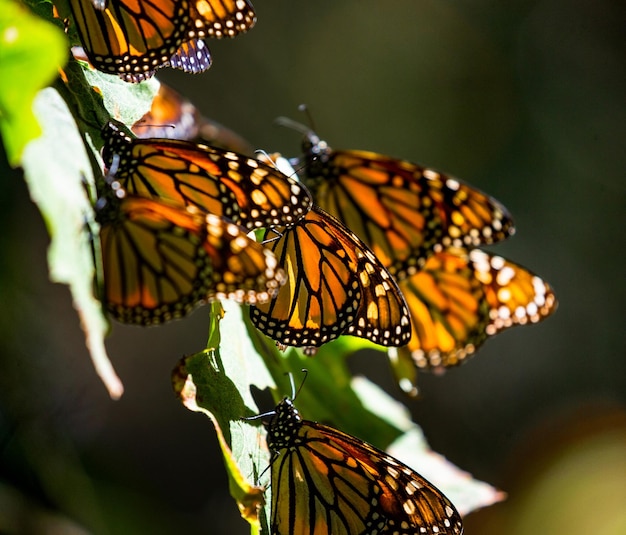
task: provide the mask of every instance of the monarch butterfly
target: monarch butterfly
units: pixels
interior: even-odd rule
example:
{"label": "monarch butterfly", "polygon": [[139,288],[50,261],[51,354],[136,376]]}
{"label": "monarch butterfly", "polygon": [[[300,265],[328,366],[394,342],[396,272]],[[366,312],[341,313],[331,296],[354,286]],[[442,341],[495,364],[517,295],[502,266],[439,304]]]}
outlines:
{"label": "monarch butterfly", "polygon": [[368,245],[383,264],[399,280],[417,272],[432,252],[448,247],[473,247],[503,240],[514,232],[512,218],[505,208],[493,198],[458,180],[416,164],[371,152],[356,150],[333,150],[312,131],[285,118],[279,118],[279,122],[305,132],[303,183],[311,190],[315,203],[339,219]]}
{"label": "monarch butterfly", "polygon": [[269,165],[236,153],[212,147],[178,140],[158,139],[134,139],[124,132],[121,124],[111,121],[104,127],[103,134],[105,141],[103,157],[106,164],[110,165],[114,156],[119,156],[119,168],[115,177],[129,193],[156,199],[163,199],[180,205],[194,206],[203,211],[229,217],[249,230],[261,227],[293,224],[309,210],[311,202],[310,194],[299,182],[284,175]]}
{"label": "monarch butterfly", "polygon": [[253,324],[262,332],[283,345],[302,347],[317,347],[345,333],[368,339],[375,343],[387,346],[400,346],[406,344],[410,336],[410,318],[406,304],[394,280],[363,242],[335,218],[314,205],[308,213],[293,226],[276,231],[278,238],[268,240],[271,231],[266,232],[265,238],[287,275],[286,283],[269,302],[252,306],[250,310]]}
{"label": "monarch butterfly", "polygon": [[421,271],[399,282],[411,313],[413,330],[410,342],[390,356],[397,376],[405,380],[400,382],[405,390],[412,391],[415,380],[414,366],[419,370],[439,370],[460,364],[475,352],[486,339],[509,327],[539,322],[554,312],[557,306],[556,297],[550,285],[528,270],[506,259],[476,249],[468,252],[461,250],[450,249],[433,255],[426,262]]}
{"label": "monarch butterfly", "polygon": [[112,74],[118,74],[127,81],[136,83],[151,77],[156,69],[168,65],[193,73],[204,71],[210,67],[211,57],[208,48],[198,39],[207,36],[215,37],[234,36],[252,27],[256,20],[254,11],[248,0],[139,0],[133,3],[126,0],[70,0],[70,6],[80,39],[90,61],[96,69]]}
{"label": "monarch butterfly", "polygon": [[283,282],[284,275],[271,252],[247,236],[243,229],[219,216],[203,213],[192,207],[181,207],[127,194],[113,178],[118,162],[114,162],[107,179],[113,188],[97,202],[96,217],[101,226],[100,237],[103,272],[103,299],[106,309],[120,322],[149,325],[184,316],[201,303],[216,298],[230,298],[249,303],[267,300]]}
{"label": "monarch butterfly", "polygon": [[254,154],[254,147],[235,132],[216,122],[203,116],[198,108],[194,104],[167,85],[161,82],[159,89],[152,102],[150,111],[132,126],[132,132],[139,138],[158,138],[179,139],[189,141],[205,143],[215,147],[222,148],[245,154]]}
{"label": "monarch butterfly", "polygon": [[273,416],[267,425],[267,444],[272,453],[271,468],[271,531],[272,535],[343,534],[421,534],[458,535],[463,533],[461,517],[451,502],[433,485],[416,472],[393,457],[357,438],[325,425],[302,419],[290,398],[284,398],[272,413],[262,416]]}

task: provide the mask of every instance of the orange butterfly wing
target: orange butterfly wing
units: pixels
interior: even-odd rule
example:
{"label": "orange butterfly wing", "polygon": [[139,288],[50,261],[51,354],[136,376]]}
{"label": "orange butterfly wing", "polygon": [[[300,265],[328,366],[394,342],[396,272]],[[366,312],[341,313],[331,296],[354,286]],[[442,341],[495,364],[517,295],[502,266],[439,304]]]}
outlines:
{"label": "orange butterfly wing", "polygon": [[250,230],[257,228],[293,224],[310,209],[311,199],[307,189],[298,182],[270,166],[251,158],[233,152],[184,141],[167,139],[134,139],[125,134],[117,122],[110,122],[103,131],[105,142],[103,157],[107,165],[111,165],[114,156],[119,156],[120,160],[116,177],[125,189],[131,192],[188,206],[195,206],[204,211],[228,217]]}
{"label": "orange butterfly wing", "polygon": [[159,138],[178,139],[203,143],[245,154],[253,154],[255,149],[252,145],[236,133],[211,119],[204,117],[196,106],[173,89],[162,82],[152,102],[150,111],[132,126],[132,131],[138,138]]}
{"label": "orange butterfly wing", "polygon": [[256,15],[252,4],[247,0],[191,0],[191,18],[194,24],[190,35],[201,37],[207,36],[215,38],[234,37],[251,29],[256,24]]}
{"label": "orange butterfly wing", "polygon": [[383,345],[402,345],[407,342],[410,330],[410,320],[404,300],[393,279],[362,242],[338,221],[315,206],[296,224],[281,230],[277,239],[268,240],[268,245],[276,255],[287,276],[285,284],[270,302],[251,307],[251,320],[259,330],[282,344],[300,347],[317,347],[343,334],[359,336]]}
{"label": "orange butterfly wing", "polygon": [[132,4],[121,0],[109,1],[104,10],[99,10],[88,0],[70,0],[70,5],[79,36],[90,61],[96,69],[112,74],[118,74],[128,81],[138,82],[150,77],[156,69],[166,64],[184,42],[188,40],[189,14],[190,6],[187,0],[143,0]]}
{"label": "orange butterfly wing", "polygon": [[397,376],[414,384],[415,380],[414,365],[419,369],[442,369],[460,364],[475,352],[484,341],[502,330],[513,326],[539,322],[554,312],[557,306],[555,294],[549,284],[527,269],[501,257],[478,250],[468,252],[453,249],[431,256],[421,271],[399,283],[410,310],[413,328],[412,336],[408,345],[390,356]]}
{"label": "orange butterfly wing", "polygon": [[80,39],[91,64],[97,69],[110,74],[117,74],[128,82],[138,83],[151,77],[157,69],[167,65],[191,73],[203,72],[211,66],[211,58],[209,50],[199,37],[234,37],[254,26],[256,18],[252,5],[246,0],[141,0],[132,2],[128,0],[70,0],[70,6]]}
{"label": "orange butterfly wing", "polygon": [[334,151],[310,132],[305,145],[306,158],[304,183],[309,187],[317,204],[339,219],[368,245],[379,259],[398,280],[417,272],[432,253],[446,247],[471,247],[503,240],[513,232],[513,221],[505,208],[493,198],[460,181],[416,164],[371,152],[355,150]]}
{"label": "orange butterfly wing", "polygon": [[97,210],[97,218],[101,225],[100,237],[103,271],[105,308],[120,322],[148,325],[182,317],[205,301],[217,298],[229,298],[252,303],[266,300],[276,291],[283,279],[283,274],[271,252],[249,238],[241,228],[217,216],[133,196],[120,199],[108,196],[104,205]]}

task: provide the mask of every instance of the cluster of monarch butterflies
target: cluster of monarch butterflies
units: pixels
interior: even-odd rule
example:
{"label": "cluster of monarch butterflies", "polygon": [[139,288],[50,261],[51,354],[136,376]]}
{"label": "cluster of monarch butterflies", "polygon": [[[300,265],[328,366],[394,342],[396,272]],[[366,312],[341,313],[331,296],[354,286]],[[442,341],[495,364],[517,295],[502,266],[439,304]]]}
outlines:
{"label": "cluster of monarch butterflies", "polygon": [[[298,346],[318,346],[341,334],[357,334],[392,347],[394,369],[399,380],[408,380],[407,391],[414,389],[415,369],[441,369],[460,364],[489,337],[511,326],[538,322],[553,312],[557,302],[551,287],[537,275],[511,261],[476,248],[503,240],[513,233],[513,221],[507,210],[493,198],[460,181],[419,165],[370,152],[354,150],[333,151],[311,131],[305,131],[304,158],[293,161],[294,167],[302,169],[301,180],[311,193],[316,206],[303,221],[310,224],[280,230],[280,237],[268,243],[292,279],[267,303],[251,307],[252,322],[264,333],[284,344]],[[333,230],[339,226],[347,229],[353,240],[349,249],[355,254],[366,249],[371,264],[355,271],[369,282],[359,289],[337,265],[351,260],[350,255],[332,240]],[[373,264],[379,275],[392,274],[369,284]],[[404,320],[408,308],[411,334],[404,333],[408,326]],[[354,298],[353,286],[360,298]],[[277,231],[271,228],[266,237]]]}
{"label": "cluster of monarch butterflies", "polygon": [[[554,311],[557,302],[549,285],[523,267],[475,248],[507,238],[514,231],[510,215],[497,201],[459,181],[413,164],[364,151],[333,151],[310,131],[306,135],[303,185],[278,171],[275,167],[236,153],[183,140],[131,137],[114,121],[105,127],[103,157],[109,168],[109,192],[99,210],[105,287],[104,302],[113,316],[124,322],[148,324],[182,316],[200,302],[216,297],[235,297],[251,305],[251,319],[258,328],[281,344],[315,348],[341,335],[350,333],[396,349],[396,358],[408,359],[411,369],[443,368],[459,364],[490,336],[510,326],[539,321]],[[333,428],[301,419],[289,398],[279,403],[267,424],[271,463],[272,498],[271,533],[282,535],[297,533],[462,533],[462,521],[454,506],[440,491],[412,469],[365,442]],[[265,248],[248,237],[245,232],[265,227]]]}
{"label": "cluster of monarch butterflies", "polygon": [[[302,185],[271,167],[236,153],[187,142],[149,138],[138,142],[122,135],[118,127],[108,127],[104,159],[109,166],[114,155],[119,159],[113,182],[134,198],[119,200],[112,197],[99,216],[104,225],[105,303],[116,318],[132,323],[155,323],[184,315],[198,303],[217,296],[233,296],[251,304],[252,323],[278,343],[312,349],[345,334],[357,335],[395,349],[396,374],[406,380],[406,369],[439,369],[460,363],[491,335],[513,325],[539,321],[554,310],[557,302],[550,287],[537,276],[518,265],[474,248],[502,240],[514,232],[511,217],[497,201],[460,181],[415,164],[364,151],[331,149],[310,130],[305,133]],[[251,28],[257,19],[249,0],[70,0],[71,14],[88,57],[95,67],[137,83],[165,64],[198,73],[211,63],[202,37],[233,37]],[[204,213],[227,218],[243,229],[266,228],[265,238],[273,255],[263,253],[270,264],[255,285],[236,276],[233,265],[203,260],[208,238],[225,231],[197,221]],[[199,119],[175,94],[161,95],[177,136],[195,136]],[[183,227],[204,245],[185,252],[162,238]],[[149,200],[183,212],[192,220],[172,226],[173,214],[157,216]],[[259,254],[242,264],[240,276],[250,267],[249,277],[260,269]],[[140,246],[139,233],[156,235],[148,249]],[[228,135],[224,143],[247,149],[244,141]],[[131,271],[124,264],[129,249],[134,252]],[[231,264],[241,263],[243,257],[232,253]],[[216,256],[219,247],[209,247],[208,258]],[[250,254],[257,246],[244,247]],[[142,208],[144,216],[133,219]]]}
{"label": "cluster of monarch butterflies", "polygon": [[[513,221],[504,207],[490,197],[460,181],[415,164],[364,151],[331,149],[311,131],[305,131],[304,157],[293,162],[302,171],[300,181],[279,171],[275,165],[229,150],[182,139],[159,137],[134,138],[121,124],[111,120],[103,130],[103,158],[109,171],[97,205],[103,272],[103,304],[118,321],[147,325],[182,317],[199,304],[215,298],[233,298],[250,305],[251,323],[277,343],[312,350],[344,334],[359,336],[391,348],[397,378],[413,383],[415,369],[441,369],[459,364],[492,335],[513,325],[538,322],[554,311],[557,301],[549,285],[525,268],[476,247],[501,241],[513,233]],[[439,490],[407,466],[365,442],[327,426],[301,419],[290,398],[279,403],[267,424],[272,460],[272,533],[282,535],[297,533],[462,533],[462,522],[454,506]],[[198,136],[198,115],[190,103],[166,90],[153,106],[152,117],[165,113],[178,128],[162,130],[182,138]],[[247,144],[215,124],[212,133],[227,146],[232,139],[245,149]],[[263,243],[256,242],[248,232],[265,228]],[[197,128],[182,128],[189,113]]]}
{"label": "cluster of monarch butterflies", "polygon": [[[425,167],[372,152],[356,150],[333,150],[312,131],[304,128],[303,158],[294,160],[294,167],[302,169],[302,182],[308,187],[316,204],[340,221],[361,239],[396,282],[409,310],[411,331],[407,344],[392,344],[391,361],[398,380],[406,392],[415,392],[415,370],[439,370],[460,364],[489,337],[511,326],[540,322],[556,309],[557,301],[551,286],[529,270],[506,259],[476,248],[498,242],[513,234],[514,226],[510,214],[499,202],[465,183]],[[252,307],[253,323],[271,337],[285,332],[282,306],[268,319],[262,311],[272,308],[286,291],[283,287],[270,303]],[[332,290],[333,299],[327,301],[326,314],[336,315],[336,290]],[[299,334],[303,332],[298,317],[290,316],[289,326]],[[317,345],[308,338],[292,345]],[[273,250],[281,257],[280,241],[273,243]],[[302,129],[299,125],[283,118],[280,122]],[[361,303],[361,309],[371,306],[376,300],[370,299],[368,303]],[[385,317],[385,308],[379,316]]]}
{"label": "cluster of monarch butterflies", "polygon": [[212,59],[208,48],[202,39],[206,37],[234,37],[252,28],[256,21],[255,11],[249,0],[69,0],[73,22],[88,59],[95,68],[105,73],[116,74],[128,82],[137,83],[150,78],[158,68],[168,66],[190,73],[199,73],[209,69]]}
{"label": "cluster of monarch butterflies", "polygon": [[[182,317],[203,302],[227,297],[249,305],[252,324],[282,346],[304,347],[308,353],[342,335],[355,335],[388,347],[398,381],[407,392],[414,388],[416,369],[442,369],[462,363],[489,337],[513,325],[538,322],[556,310],[556,297],[548,284],[523,267],[477,248],[506,239],[514,230],[512,218],[498,201],[458,180],[416,164],[367,151],[333,150],[311,130],[305,130],[303,157],[293,161],[301,173],[300,181],[279,171],[275,165],[242,155],[251,147],[237,135],[201,117],[192,104],[163,88],[143,126],[134,127],[140,138],[131,137],[122,125],[111,120],[103,130],[103,159],[108,169],[95,210],[101,229],[102,301],[109,314],[121,322],[148,325]],[[272,496],[271,531],[277,535],[308,534],[462,534],[462,521],[453,504],[434,486],[404,464],[363,441],[325,425],[303,420],[288,397],[268,417],[268,445],[272,453],[271,474]],[[73,22],[89,62],[97,69],[137,84],[165,65],[198,74],[211,66],[211,55],[202,38],[234,37],[253,28],[257,18],[249,0],[68,0]],[[248,235],[257,229],[266,229],[262,244]],[[162,120],[175,127],[160,129],[154,125]],[[192,141],[199,137],[208,138],[213,146]]]}

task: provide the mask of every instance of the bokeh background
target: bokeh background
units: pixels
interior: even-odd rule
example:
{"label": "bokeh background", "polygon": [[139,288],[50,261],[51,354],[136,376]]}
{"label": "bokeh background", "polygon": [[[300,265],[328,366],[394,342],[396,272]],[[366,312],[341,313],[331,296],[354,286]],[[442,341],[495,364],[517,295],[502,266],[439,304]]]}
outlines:
{"label": "bokeh background", "polygon": [[[522,0],[287,1],[255,1],[259,23],[250,33],[232,41],[210,42],[215,66],[197,78],[163,70],[158,76],[194,101],[206,115],[234,129],[261,149],[297,156],[301,136],[272,124],[280,114],[307,122],[296,106],[307,102],[319,133],[334,147],[368,149],[416,161],[460,177],[501,200],[515,216],[517,236],[491,249],[537,272],[554,286],[561,303],[557,314],[538,326],[517,328],[495,337],[467,364],[440,377],[420,376],[420,398],[408,401],[396,387],[382,354],[363,354],[351,359],[354,370],[372,377],[409,406],[433,447],[463,469],[509,493],[508,501],[467,516],[467,535],[559,533],[609,535],[626,534],[626,350],[624,342],[624,229],[626,149],[626,4],[619,0]],[[149,330],[115,325],[107,347],[127,390],[121,401],[112,402],[93,371],[67,288],[49,283],[46,266],[47,230],[19,175],[1,162],[0,239],[0,532],[29,533],[167,534],[172,533],[243,534],[249,531],[230,498],[214,431],[206,418],[186,411],[173,395],[169,375],[178,358],[202,348],[206,339],[207,317],[201,309],[185,320]]]}

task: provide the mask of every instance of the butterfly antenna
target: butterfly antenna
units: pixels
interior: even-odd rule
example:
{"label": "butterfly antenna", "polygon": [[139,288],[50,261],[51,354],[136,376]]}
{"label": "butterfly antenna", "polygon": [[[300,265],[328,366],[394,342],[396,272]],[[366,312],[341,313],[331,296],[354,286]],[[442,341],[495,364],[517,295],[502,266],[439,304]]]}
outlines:
{"label": "butterfly antenna", "polygon": [[301,123],[290,118],[283,116],[279,116],[273,121],[276,125],[288,128],[296,131],[301,133],[305,136],[309,136],[312,132],[312,129]]}
{"label": "butterfly antenna", "polygon": [[280,126],[286,127],[301,133],[308,137],[312,135],[315,130],[314,122],[311,114],[306,104],[300,104],[297,111],[305,113],[309,126],[306,125],[287,117],[282,116],[278,117],[274,120],[274,123]]}
{"label": "butterfly antenna", "polygon": [[291,395],[290,397],[292,401],[295,399],[297,392],[296,394],[295,386],[294,377],[292,372],[287,372],[287,376],[288,375],[291,388]]}
{"label": "butterfly antenna", "polygon": [[312,114],[311,114],[310,110],[307,105],[303,103],[298,106],[298,111],[304,113],[307,119],[310,126],[310,130],[316,131],[315,125]]}
{"label": "butterfly antenna", "polygon": [[157,128],[168,128],[175,129],[176,125],[172,123],[157,124],[144,122],[144,119],[141,119],[133,125],[133,129],[134,127]]}
{"label": "butterfly antenna", "polygon": [[293,374],[290,373],[290,381],[292,393],[292,397],[291,398],[293,402],[296,399],[300,392],[305,382],[308,375],[308,369],[303,368],[300,372],[304,373],[304,377],[301,382],[296,392],[295,387],[293,375]]}

